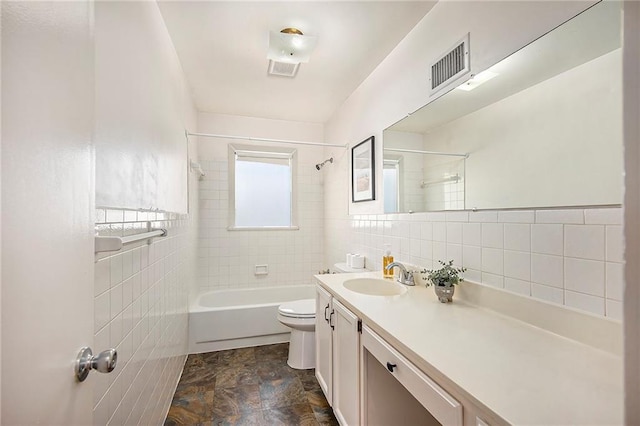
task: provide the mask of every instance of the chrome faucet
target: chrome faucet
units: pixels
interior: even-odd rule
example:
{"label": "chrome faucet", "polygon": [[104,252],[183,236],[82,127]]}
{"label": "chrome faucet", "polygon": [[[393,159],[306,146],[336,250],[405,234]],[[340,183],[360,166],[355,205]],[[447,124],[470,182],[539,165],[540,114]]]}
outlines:
{"label": "chrome faucet", "polygon": [[413,275],[413,271],[408,271],[405,266],[398,262],[393,262],[386,266],[386,270],[390,270],[394,267],[398,267],[400,269],[400,273],[397,280],[398,283],[409,286],[415,286],[414,276]]}

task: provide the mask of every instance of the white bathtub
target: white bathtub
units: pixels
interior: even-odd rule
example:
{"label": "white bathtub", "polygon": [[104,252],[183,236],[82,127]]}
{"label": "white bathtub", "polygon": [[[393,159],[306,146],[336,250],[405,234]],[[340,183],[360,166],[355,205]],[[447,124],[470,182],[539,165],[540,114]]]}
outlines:
{"label": "white bathtub", "polygon": [[220,350],[284,342],[289,340],[290,330],[277,321],[277,309],[282,302],[315,297],[314,286],[310,285],[303,286],[287,286],[264,288],[216,290],[199,295],[190,308],[189,319],[189,353],[199,353]]}

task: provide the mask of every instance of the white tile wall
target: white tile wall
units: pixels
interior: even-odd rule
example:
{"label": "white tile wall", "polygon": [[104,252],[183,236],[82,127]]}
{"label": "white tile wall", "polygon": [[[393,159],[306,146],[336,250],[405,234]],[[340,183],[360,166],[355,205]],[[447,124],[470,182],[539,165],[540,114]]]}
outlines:
{"label": "white tile wall", "polygon": [[[315,156],[306,161],[302,154],[298,159],[298,220],[299,230],[257,231],[228,231],[229,196],[228,189],[228,158],[208,158],[202,153],[200,161],[206,176],[199,184],[199,197],[200,201],[198,238],[197,281],[198,292],[234,287],[253,287],[312,284],[314,274],[331,266],[324,263],[323,254],[323,197],[322,172],[318,172],[311,161]],[[417,240],[413,245],[406,239],[405,253],[420,253],[420,245]],[[268,275],[255,275],[255,265],[268,264]],[[411,233],[407,222],[406,237]],[[368,221],[367,230],[372,225]],[[415,231],[419,234],[420,227]]]}
{"label": "white tile wall", "polygon": [[335,233],[336,220],[327,222],[329,235],[337,235],[341,243],[331,247],[344,247],[345,251],[361,252],[367,256],[367,262],[375,269],[380,269],[383,244],[390,243],[396,260],[428,268],[436,267],[438,260],[453,260],[458,265],[468,269],[465,275],[467,279],[600,315],[621,319],[621,303],[623,291],[623,259],[624,247],[621,208],[461,212],[451,213],[419,213],[408,215],[360,215],[347,218],[339,233]]}
{"label": "white tile wall", "polygon": [[188,216],[177,214],[98,209],[96,227],[100,235],[120,235],[143,232],[148,220],[155,227],[168,228],[168,237],[154,239],[151,245],[142,242],[125,247],[124,251],[112,255],[102,254],[96,256],[95,274],[94,349],[116,348],[118,352],[118,363],[115,371],[110,374],[97,374],[90,376],[94,383],[94,425],[162,424],[169,406],[186,357],[187,346],[189,289],[187,265],[187,241]]}

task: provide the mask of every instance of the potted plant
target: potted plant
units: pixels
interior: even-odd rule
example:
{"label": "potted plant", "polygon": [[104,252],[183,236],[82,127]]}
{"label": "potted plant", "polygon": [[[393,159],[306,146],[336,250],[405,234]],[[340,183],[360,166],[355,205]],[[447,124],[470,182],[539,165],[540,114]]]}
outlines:
{"label": "potted plant", "polygon": [[426,286],[433,284],[435,292],[440,302],[445,303],[451,302],[455,289],[454,285],[456,285],[464,279],[458,275],[465,272],[467,268],[457,268],[453,267],[453,259],[448,262],[437,261],[443,266],[441,268],[432,270],[424,270],[420,272],[428,274],[422,280],[426,280]]}

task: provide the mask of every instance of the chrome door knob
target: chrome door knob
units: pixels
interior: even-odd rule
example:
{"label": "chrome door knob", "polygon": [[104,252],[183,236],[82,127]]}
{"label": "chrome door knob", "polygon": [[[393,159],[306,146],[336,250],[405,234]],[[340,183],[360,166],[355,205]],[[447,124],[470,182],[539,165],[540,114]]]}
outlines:
{"label": "chrome door knob", "polygon": [[83,347],[79,353],[76,361],[75,368],[76,378],[81,382],[85,380],[91,370],[95,370],[102,373],[109,373],[115,369],[117,362],[117,351],[114,349],[108,349],[95,356],[93,356],[92,350],[88,347]]}

